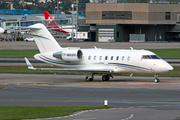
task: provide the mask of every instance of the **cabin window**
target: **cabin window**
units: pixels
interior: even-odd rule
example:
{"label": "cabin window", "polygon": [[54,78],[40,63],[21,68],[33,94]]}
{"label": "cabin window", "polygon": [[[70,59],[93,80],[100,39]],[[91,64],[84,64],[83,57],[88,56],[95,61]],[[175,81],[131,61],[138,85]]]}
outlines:
{"label": "cabin window", "polygon": [[123,56],[122,56],[122,60],[123,62],[125,57]]}
{"label": "cabin window", "polygon": [[113,56],[111,56],[111,60],[113,60]]}
{"label": "cabin window", "polygon": [[101,57],[100,55],[99,60],[102,60],[102,56]]}
{"label": "cabin window", "polygon": [[119,56],[118,57],[117,55],[116,60],[119,60]]}
{"label": "cabin window", "polygon": [[94,56],[94,60],[96,60],[96,56]]}
{"label": "cabin window", "polygon": [[130,60],[130,56],[128,56],[127,60],[129,61]]}
{"label": "cabin window", "polygon": [[105,56],[105,60],[109,59],[108,58],[108,56]]}
{"label": "cabin window", "polygon": [[89,55],[88,60],[91,60],[91,56],[90,57]]}

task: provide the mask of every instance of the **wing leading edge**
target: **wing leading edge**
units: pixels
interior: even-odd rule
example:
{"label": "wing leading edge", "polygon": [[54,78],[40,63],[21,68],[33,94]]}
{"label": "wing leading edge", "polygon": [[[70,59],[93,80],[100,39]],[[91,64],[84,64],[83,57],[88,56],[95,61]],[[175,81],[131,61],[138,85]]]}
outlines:
{"label": "wing leading edge", "polygon": [[59,71],[64,72],[62,71],[73,72],[86,72],[101,73],[113,73],[114,71],[114,69],[68,69],[54,68],[34,68],[27,58],[26,57],[24,58],[28,67],[28,69],[37,70],[42,70],[55,71]]}

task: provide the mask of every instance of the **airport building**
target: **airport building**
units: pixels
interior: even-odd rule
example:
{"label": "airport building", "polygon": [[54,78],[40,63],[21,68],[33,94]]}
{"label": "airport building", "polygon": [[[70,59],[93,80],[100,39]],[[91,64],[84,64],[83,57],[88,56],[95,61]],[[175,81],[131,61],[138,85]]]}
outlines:
{"label": "airport building", "polygon": [[[12,31],[15,29],[19,29],[19,26],[24,27],[32,25],[36,23],[43,23],[45,26],[47,21],[45,20],[43,10],[42,13],[36,14],[23,14],[19,15],[15,14],[17,15],[5,14],[0,14],[0,27],[3,27],[5,30]],[[58,24],[60,26],[72,25],[72,19],[72,15],[71,14],[65,15],[67,14],[59,14],[58,17],[59,17],[57,20],[57,14],[51,14],[51,15],[55,20]],[[20,13],[25,13],[22,9],[22,12]],[[31,11],[27,12],[30,13],[33,11]],[[74,15],[74,18],[77,16],[75,15]],[[36,12],[34,12],[34,13],[38,13]],[[75,19],[73,19],[73,20],[77,20]],[[25,11],[27,11],[26,9]],[[75,24],[75,21],[74,22]]]}
{"label": "airport building", "polygon": [[85,28],[90,32],[91,40],[100,41],[109,41],[113,40],[117,42],[128,41],[132,42],[141,41],[180,41],[180,4],[163,4],[143,3],[87,3],[86,6],[86,24],[90,24],[89,28]]}

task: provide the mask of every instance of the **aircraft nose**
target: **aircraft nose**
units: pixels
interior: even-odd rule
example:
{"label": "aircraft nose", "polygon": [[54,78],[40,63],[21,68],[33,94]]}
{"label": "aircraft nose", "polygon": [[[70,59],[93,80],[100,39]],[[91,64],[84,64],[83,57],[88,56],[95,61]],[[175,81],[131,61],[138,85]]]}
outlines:
{"label": "aircraft nose", "polygon": [[168,67],[167,65],[167,69],[170,71],[174,69],[173,68],[170,64]]}
{"label": "aircraft nose", "polygon": [[166,71],[172,71],[173,69],[173,67],[168,63],[166,63],[166,66],[165,64],[164,69],[166,69]]}

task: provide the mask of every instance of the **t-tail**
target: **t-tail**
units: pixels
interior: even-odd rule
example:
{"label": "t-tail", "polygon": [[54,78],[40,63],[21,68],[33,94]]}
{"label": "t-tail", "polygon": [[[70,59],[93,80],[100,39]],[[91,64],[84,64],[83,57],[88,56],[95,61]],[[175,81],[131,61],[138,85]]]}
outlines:
{"label": "t-tail", "polygon": [[30,29],[31,33],[35,40],[36,44],[37,45],[40,52],[43,53],[48,52],[57,51],[61,49],[61,47],[58,43],[50,33],[46,27],[42,24],[41,23],[37,23],[37,24],[32,25],[28,27]]}
{"label": "t-tail", "polygon": [[52,28],[53,31],[61,32],[65,33],[69,33],[68,32],[60,28],[56,22],[48,12],[49,11],[44,11],[45,20],[48,20],[46,21],[46,25],[48,28]]}

